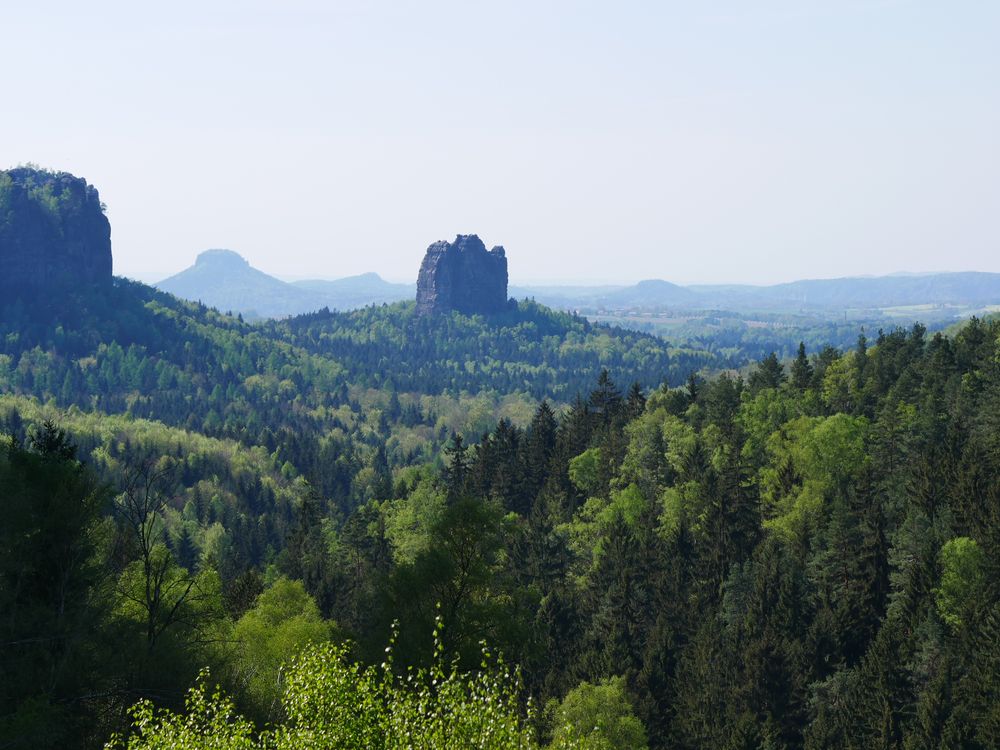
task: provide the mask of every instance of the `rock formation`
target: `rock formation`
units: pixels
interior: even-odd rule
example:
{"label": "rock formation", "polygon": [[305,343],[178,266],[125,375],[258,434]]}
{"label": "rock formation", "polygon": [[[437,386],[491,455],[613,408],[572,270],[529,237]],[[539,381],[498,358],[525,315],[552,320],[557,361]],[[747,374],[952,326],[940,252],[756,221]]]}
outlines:
{"label": "rock formation", "polygon": [[109,221],[104,213],[97,190],[82,179],[66,173],[55,173],[24,167],[0,172],[0,294],[28,293],[111,282],[112,274],[112,257]]}
{"label": "rock formation", "polygon": [[506,308],[508,277],[504,247],[498,246],[488,251],[477,235],[458,235],[453,243],[439,241],[429,246],[420,268],[417,284],[417,313],[422,314],[456,311],[466,314],[489,314],[499,312]]}

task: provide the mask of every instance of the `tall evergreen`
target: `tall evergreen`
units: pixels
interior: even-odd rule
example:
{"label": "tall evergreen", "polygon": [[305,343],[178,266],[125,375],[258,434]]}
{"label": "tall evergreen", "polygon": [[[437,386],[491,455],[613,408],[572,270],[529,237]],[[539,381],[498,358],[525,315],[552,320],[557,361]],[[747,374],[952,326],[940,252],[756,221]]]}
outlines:
{"label": "tall evergreen", "polygon": [[798,347],[797,356],[791,366],[791,380],[794,387],[801,391],[809,387],[812,381],[813,369],[806,354],[806,350],[804,342],[800,341]]}
{"label": "tall evergreen", "polygon": [[453,503],[465,496],[469,474],[468,450],[461,435],[457,433],[452,433],[451,439],[444,451],[446,463],[442,473],[448,500]]}

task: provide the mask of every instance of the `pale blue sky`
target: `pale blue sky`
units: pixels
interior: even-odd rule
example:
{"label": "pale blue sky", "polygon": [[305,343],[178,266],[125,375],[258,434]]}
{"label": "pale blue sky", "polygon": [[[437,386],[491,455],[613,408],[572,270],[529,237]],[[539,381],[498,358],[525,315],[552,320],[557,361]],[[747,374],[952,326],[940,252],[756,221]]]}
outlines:
{"label": "pale blue sky", "polygon": [[426,245],[468,231],[507,247],[512,281],[629,281],[657,277],[677,282],[759,282],[897,271],[1000,270],[1000,2],[788,1],[680,2],[314,2],[310,0],[146,3],[0,0],[3,100],[0,112],[0,168],[30,161],[83,175],[100,189],[112,222],[116,273],[155,276],[179,271],[206,247],[229,247],[269,273],[286,276],[338,277],[372,269],[393,280],[413,280]]}

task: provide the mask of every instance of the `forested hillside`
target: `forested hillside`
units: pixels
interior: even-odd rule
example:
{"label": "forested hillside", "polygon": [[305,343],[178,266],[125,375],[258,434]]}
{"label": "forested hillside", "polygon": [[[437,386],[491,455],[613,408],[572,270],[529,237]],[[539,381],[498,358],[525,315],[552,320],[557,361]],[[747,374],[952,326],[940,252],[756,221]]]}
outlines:
{"label": "forested hillside", "polygon": [[577,316],[559,312],[530,301],[521,301],[505,312],[488,316],[467,316],[456,313],[426,317],[415,315],[412,304],[372,307],[344,313],[320,312],[265,324],[262,329],[311,353],[333,358],[346,369],[348,380],[370,387],[391,387],[402,391],[462,393],[490,390],[502,393],[523,392],[534,398],[568,402],[591,386],[595,373],[606,367],[616,377],[651,388],[665,382],[677,386],[694,370],[729,366],[701,347],[675,347],[656,337],[603,325],[594,325]]}
{"label": "forested hillside", "polygon": [[[509,322],[451,317],[432,325],[415,319],[411,305],[375,308],[346,315],[319,314],[266,327],[255,326],[131,282],[118,280],[103,294],[69,293],[48,298],[7,302],[0,316],[0,390],[60,405],[153,420],[207,435],[266,447],[309,476],[328,497],[336,493],[319,478],[318,463],[331,464],[344,452],[363,463],[366,449],[383,448],[393,467],[428,461],[452,431],[480,434],[502,417],[525,424],[540,397],[569,402],[601,365],[648,387],[669,376],[679,383],[688,372],[711,362],[709,354],[672,350],[654,337],[598,327],[532,305],[511,314]],[[337,479],[350,486],[354,472]]]}
{"label": "forested hillside", "polygon": [[[424,747],[782,747],[991,747],[1000,730],[995,697],[1000,682],[998,563],[1000,559],[1000,326],[975,320],[947,338],[915,328],[886,332],[843,353],[827,348],[787,362],[765,357],[745,380],[732,374],[654,387],[656,342],[526,306],[499,322],[454,316],[440,321],[442,335],[403,306],[312,316],[258,328],[120,281],[106,302],[69,300],[6,309],[0,407],[4,517],[0,585],[4,653],[0,670],[0,737],[11,747],[96,746],[129,726],[128,707],[143,698],[131,747],[156,747],[184,735],[189,746],[390,747],[402,727]],[[570,406],[554,410],[527,373],[553,366],[553,387],[579,381],[583,397],[555,390]],[[463,387],[492,382],[496,388],[474,420]],[[430,669],[409,682],[380,676],[391,637],[391,673]],[[457,367],[448,362],[483,362],[495,341],[497,366]],[[482,655],[483,640],[521,675]],[[228,709],[207,687],[219,682],[234,702]],[[205,691],[183,695],[206,665]],[[515,401],[503,389],[527,383]]]}
{"label": "forested hillside", "polygon": [[[505,423],[471,450],[452,444],[447,468],[440,477],[395,487],[395,498],[358,511],[370,533],[354,544],[353,596],[337,608],[341,625],[356,633],[372,661],[378,658],[378,641],[364,638],[401,621],[397,651],[408,663],[426,653],[437,601],[451,628],[446,647],[470,661],[482,636],[523,667],[526,689],[541,701],[558,700],[579,684],[621,679],[654,747],[992,747],[1000,732],[995,696],[1000,678],[1000,606],[996,584],[1000,559],[999,326],[972,321],[953,338],[927,337],[921,327],[882,334],[870,348],[862,337],[854,351],[799,357],[786,368],[766,358],[745,382],[725,376],[679,389],[622,395],[606,376],[557,423],[543,406],[525,432]],[[323,597],[324,584],[317,570],[310,592]]]}

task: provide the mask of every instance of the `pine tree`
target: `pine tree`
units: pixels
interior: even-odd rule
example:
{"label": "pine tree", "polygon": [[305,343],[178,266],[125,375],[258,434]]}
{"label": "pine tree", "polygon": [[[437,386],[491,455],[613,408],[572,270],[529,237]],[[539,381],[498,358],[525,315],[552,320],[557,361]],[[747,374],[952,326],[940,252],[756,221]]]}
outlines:
{"label": "pine tree", "polygon": [[637,418],[645,411],[646,399],[641,386],[638,382],[633,382],[627,397],[625,411],[626,418],[631,421]]}
{"label": "pine tree", "polygon": [[372,468],[376,477],[376,482],[373,490],[375,499],[391,499],[393,493],[392,478],[392,474],[389,465],[384,442],[380,442],[377,447],[372,463]]}
{"label": "pine tree", "polygon": [[758,362],[756,369],[751,374],[748,383],[753,392],[769,388],[778,388],[786,379],[784,369],[775,352],[772,352]]}
{"label": "pine tree", "polygon": [[624,403],[620,392],[611,378],[607,369],[603,369],[599,376],[596,389],[590,394],[590,405],[600,420],[602,425],[607,426],[617,421],[623,414]]}
{"label": "pine tree", "polygon": [[281,567],[289,577],[301,580],[325,616],[331,616],[336,598],[336,587],[329,547],[324,533],[322,500],[312,488],[307,488],[300,507],[297,520],[287,539]]}
{"label": "pine tree", "polygon": [[521,443],[522,458],[521,462],[524,469],[524,492],[528,503],[534,504],[545,483],[555,450],[558,425],[555,415],[547,401],[543,400],[537,407],[524,439]]}
{"label": "pine tree", "polygon": [[855,352],[854,364],[856,369],[857,384],[859,388],[863,387],[869,359],[868,356],[867,339],[863,331],[858,336]]}
{"label": "pine tree", "polygon": [[179,565],[189,571],[193,571],[197,569],[198,556],[198,552],[187,526],[183,526],[173,549],[173,554]]}
{"label": "pine tree", "polygon": [[461,435],[453,432],[450,442],[445,448],[446,465],[442,473],[443,478],[449,503],[453,503],[465,496],[467,489],[467,484],[469,468],[467,450]]}
{"label": "pine tree", "polygon": [[697,400],[700,390],[700,382],[693,371],[689,373],[686,383],[685,389],[689,404],[694,404]]}
{"label": "pine tree", "polygon": [[521,431],[508,420],[503,417],[498,423],[493,435],[493,440],[496,459],[494,474],[492,478],[490,495],[499,501],[504,508],[514,511],[523,516],[530,511],[530,499],[525,491],[524,470],[521,461]]}
{"label": "pine tree", "polygon": [[804,342],[800,341],[799,343],[797,356],[791,367],[792,383],[796,389],[801,391],[807,389],[812,381],[813,373],[813,369],[807,357]]}

